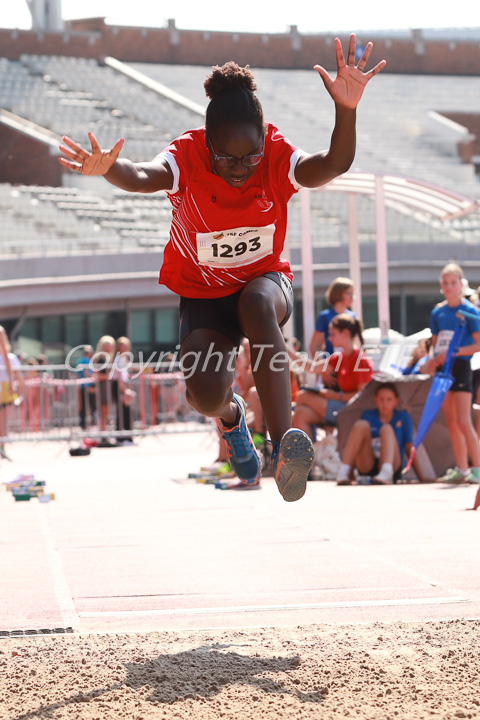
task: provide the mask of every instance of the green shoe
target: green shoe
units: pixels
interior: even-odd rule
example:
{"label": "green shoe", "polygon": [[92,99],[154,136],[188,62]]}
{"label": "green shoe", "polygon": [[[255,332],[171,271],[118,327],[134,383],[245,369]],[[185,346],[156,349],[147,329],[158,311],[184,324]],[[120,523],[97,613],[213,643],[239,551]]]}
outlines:
{"label": "green shoe", "polygon": [[221,466],[216,469],[215,474],[220,477],[232,474],[233,471],[231,466],[228,462],[224,462]]}
{"label": "green shoe", "polygon": [[263,445],[265,441],[265,439],[258,433],[254,432],[253,434],[252,432],[252,439],[254,444],[257,449]]}
{"label": "green shoe", "polygon": [[439,482],[452,483],[461,483],[468,482],[467,478],[471,475],[471,472],[464,473],[457,467],[455,468],[451,468],[446,471],[445,475],[438,479]]}
{"label": "green shoe", "polygon": [[471,468],[470,472],[464,480],[470,484],[480,484],[480,468],[478,467],[475,467]]}

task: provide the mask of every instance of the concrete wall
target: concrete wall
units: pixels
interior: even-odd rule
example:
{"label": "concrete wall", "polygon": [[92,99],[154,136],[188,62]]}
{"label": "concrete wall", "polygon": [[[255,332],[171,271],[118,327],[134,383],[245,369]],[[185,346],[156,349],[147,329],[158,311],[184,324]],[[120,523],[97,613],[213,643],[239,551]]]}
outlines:
{"label": "concrete wall", "polygon": [[2,148],[0,166],[0,183],[46,185],[58,186],[62,184],[63,169],[58,162],[58,151],[52,151],[52,147],[0,123],[0,147]]}
{"label": "concrete wall", "polygon": [[[243,65],[248,63],[253,67],[308,69],[316,62],[330,67],[334,64],[333,35],[327,33],[320,35],[303,35],[293,26],[288,33],[273,34],[237,33],[181,30],[170,20],[168,28],[150,28],[106,26],[102,18],[68,22],[66,32],[49,33],[14,30],[0,30],[0,52],[3,57],[17,60],[22,53],[33,54],[62,55],[100,59],[110,55],[126,62],[142,62],[203,65],[219,64],[232,59]],[[461,42],[440,40],[425,40],[421,31],[411,31],[409,38],[388,37],[384,34],[377,36],[373,33],[366,37],[359,34],[356,42],[361,44],[373,39],[374,47],[371,63],[386,57],[388,64],[384,72],[415,74],[477,75],[480,64],[480,43],[472,41]],[[346,46],[346,35],[343,39]]]}

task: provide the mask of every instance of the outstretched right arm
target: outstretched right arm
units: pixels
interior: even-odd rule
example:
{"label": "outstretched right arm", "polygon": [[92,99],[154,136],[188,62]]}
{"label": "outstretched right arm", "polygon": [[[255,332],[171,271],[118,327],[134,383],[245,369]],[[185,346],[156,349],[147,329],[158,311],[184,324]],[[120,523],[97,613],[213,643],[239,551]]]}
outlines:
{"label": "outstretched right arm", "polygon": [[173,186],[173,174],[167,162],[160,157],[156,157],[151,162],[135,163],[127,159],[119,159],[118,157],[124,143],[123,139],[118,140],[111,150],[101,150],[94,133],[88,133],[92,151],[87,150],[67,136],[63,137],[64,145],[60,145],[60,149],[64,157],[60,157],[59,161],[64,167],[84,175],[95,176],[101,175],[112,184],[127,191],[143,193],[151,193],[163,190],[171,190]]}

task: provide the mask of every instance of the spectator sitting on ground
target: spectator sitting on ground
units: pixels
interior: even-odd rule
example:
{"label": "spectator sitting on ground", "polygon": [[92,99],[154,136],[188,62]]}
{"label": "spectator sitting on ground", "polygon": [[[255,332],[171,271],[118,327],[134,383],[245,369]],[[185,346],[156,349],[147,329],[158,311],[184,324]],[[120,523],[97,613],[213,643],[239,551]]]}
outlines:
{"label": "spectator sitting on ground", "polygon": [[417,345],[412,354],[409,364],[403,369],[402,374],[404,375],[419,374],[428,374],[426,364],[429,359],[429,354],[432,343],[432,339],[431,336],[427,338],[422,338],[418,341]]}
{"label": "spectator sitting on ground", "polygon": [[[352,471],[355,467],[361,475],[370,477],[373,484],[385,485],[400,480],[404,461],[404,454],[408,457],[413,445],[413,423],[408,412],[397,408],[400,399],[396,385],[388,381],[380,384],[376,389],[374,397],[375,408],[363,412],[361,418],[354,423],[347,440],[343,453],[342,462],[337,479],[337,485],[345,485],[356,484],[352,477]],[[414,459],[414,467],[420,482],[428,482],[421,471],[418,462]]]}
{"label": "spectator sitting on ground", "polygon": [[307,364],[306,371],[320,374],[322,378],[329,377],[336,371],[336,380],[339,389],[323,388],[302,389],[297,397],[293,418],[294,425],[313,437],[313,427],[318,424],[336,427],[336,414],[352,398],[367,385],[371,378],[373,371],[371,360],[363,355],[363,350],[353,344],[357,337],[363,346],[362,325],[361,320],[346,314],[339,314],[332,319],[329,326],[329,334],[333,345],[341,351],[334,354],[327,360],[312,361]]}

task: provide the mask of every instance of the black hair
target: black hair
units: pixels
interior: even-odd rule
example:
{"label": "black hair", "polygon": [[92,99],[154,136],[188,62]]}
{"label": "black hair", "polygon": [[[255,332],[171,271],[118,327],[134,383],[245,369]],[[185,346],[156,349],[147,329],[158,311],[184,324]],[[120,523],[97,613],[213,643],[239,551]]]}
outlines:
{"label": "black hair", "polygon": [[378,393],[382,390],[388,390],[392,392],[398,400],[400,397],[399,392],[397,387],[394,382],[389,381],[385,381],[380,383],[375,389],[374,396],[376,397]]}
{"label": "black hair", "polygon": [[260,102],[254,92],[257,88],[253,75],[249,69],[248,65],[243,68],[233,61],[229,61],[222,66],[214,66],[204,82],[205,93],[210,99],[206,112],[206,128],[208,133],[214,135],[222,126],[251,125],[257,128],[260,134],[264,134],[264,125],[263,110]]}
{"label": "black hair", "polygon": [[353,338],[358,336],[362,345],[364,344],[363,335],[363,324],[361,320],[346,313],[340,313],[332,318],[330,323],[333,327],[337,328],[340,332],[347,329]]}

